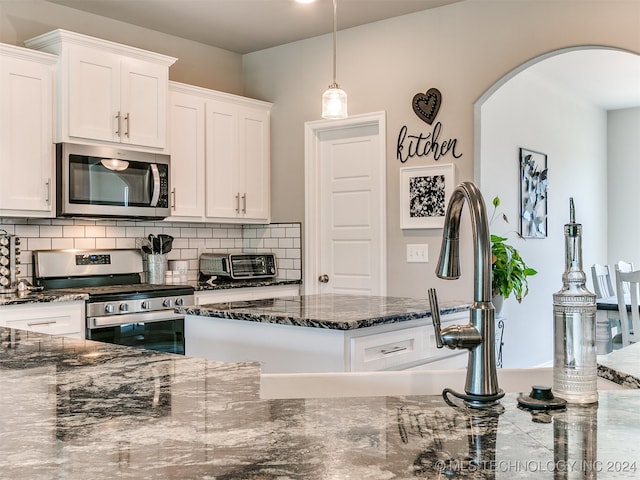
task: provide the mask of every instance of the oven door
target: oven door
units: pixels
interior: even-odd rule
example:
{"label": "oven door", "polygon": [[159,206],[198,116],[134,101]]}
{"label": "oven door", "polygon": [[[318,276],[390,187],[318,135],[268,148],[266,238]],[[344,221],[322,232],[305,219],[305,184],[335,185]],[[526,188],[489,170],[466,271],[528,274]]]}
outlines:
{"label": "oven door", "polygon": [[170,311],[149,313],[118,315],[114,317],[87,317],[87,339],[121,345],[152,350],[184,355],[185,351],[184,324],[184,316],[175,314]]}
{"label": "oven door", "polygon": [[168,157],[154,154],[69,144],[59,144],[57,148],[58,176],[59,182],[58,193],[61,197],[58,206],[60,216],[120,217],[163,218],[169,215],[168,195],[169,187],[169,172]]}

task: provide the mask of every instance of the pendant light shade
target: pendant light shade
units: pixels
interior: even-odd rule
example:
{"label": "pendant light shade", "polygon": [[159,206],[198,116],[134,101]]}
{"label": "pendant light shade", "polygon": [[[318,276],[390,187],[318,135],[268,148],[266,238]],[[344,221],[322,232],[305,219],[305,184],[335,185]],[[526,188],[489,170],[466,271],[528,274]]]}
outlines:
{"label": "pendant light shade", "polygon": [[325,92],[322,97],[322,118],[329,119],[340,119],[347,118],[348,114],[347,109],[347,95],[345,91],[340,88],[336,81],[336,45],[337,23],[337,0],[333,0],[333,82]]}
{"label": "pendant light shade", "polygon": [[347,109],[347,95],[345,91],[339,88],[338,84],[333,83],[323,94],[322,99],[322,117],[326,119],[338,119],[347,118],[348,114]]}

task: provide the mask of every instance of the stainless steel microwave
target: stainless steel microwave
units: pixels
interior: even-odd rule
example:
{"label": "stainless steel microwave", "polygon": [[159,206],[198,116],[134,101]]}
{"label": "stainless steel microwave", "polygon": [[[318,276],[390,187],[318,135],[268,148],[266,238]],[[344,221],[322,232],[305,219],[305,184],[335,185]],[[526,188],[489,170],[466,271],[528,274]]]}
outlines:
{"label": "stainless steel microwave", "polygon": [[57,215],[64,217],[95,217],[106,218],[119,217],[143,219],[162,219],[170,215],[169,195],[170,189],[169,167],[171,158],[167,155],[134,151],[113,147],[92,146],[68,143],[58,143],[56,147]]}

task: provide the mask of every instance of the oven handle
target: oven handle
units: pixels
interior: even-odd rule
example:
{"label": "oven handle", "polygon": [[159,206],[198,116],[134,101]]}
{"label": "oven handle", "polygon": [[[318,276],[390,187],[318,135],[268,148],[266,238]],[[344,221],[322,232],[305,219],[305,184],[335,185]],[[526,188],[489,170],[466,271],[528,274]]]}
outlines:
{"label": "oven handle", "polygon": [[170,310],[161,310],[161,311],[137,313],[97,317],[87,317],[87,328],[92,329],[136,323],[149,323],[161,321],[177,320],[185,318],[183,314],[177,314]]}

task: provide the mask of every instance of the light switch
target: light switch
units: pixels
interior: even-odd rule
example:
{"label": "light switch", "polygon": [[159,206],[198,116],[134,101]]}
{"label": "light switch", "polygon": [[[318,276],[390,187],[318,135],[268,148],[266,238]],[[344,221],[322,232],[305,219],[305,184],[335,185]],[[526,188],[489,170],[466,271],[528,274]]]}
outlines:
{"label": "light switch", "polygon": [[407,244],[407,263],[428,263],[428,244]]}

